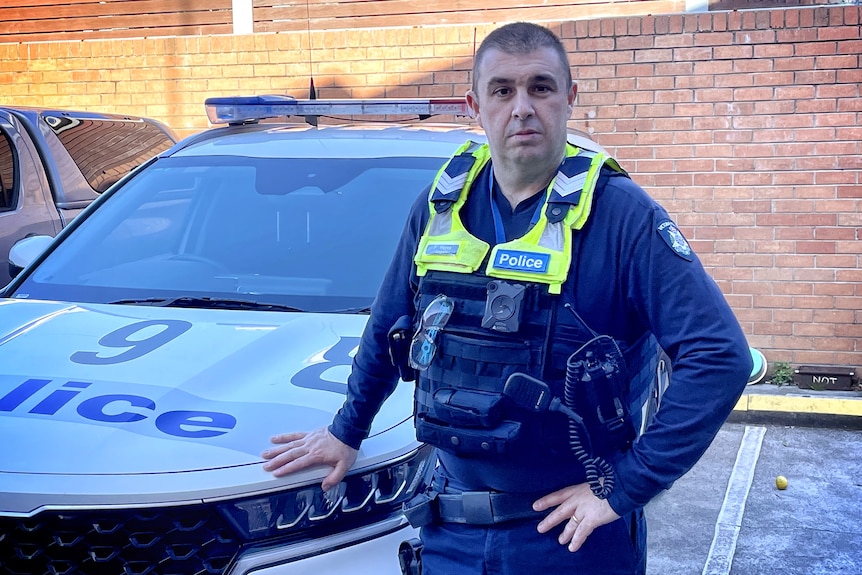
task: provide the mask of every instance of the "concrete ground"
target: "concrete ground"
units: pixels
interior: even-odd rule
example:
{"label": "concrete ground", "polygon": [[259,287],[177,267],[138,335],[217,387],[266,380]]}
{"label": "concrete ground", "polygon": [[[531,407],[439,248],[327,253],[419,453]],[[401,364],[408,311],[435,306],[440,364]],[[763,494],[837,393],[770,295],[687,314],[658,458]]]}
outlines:
{"label": "concrete ground", "polygon": [[[652,501],[646,509],[649,526],[647,575],[862,575],[862,392],[814,392],[789,386],[781,387],[759,384],[750,387],[704,457],[669,490]],[[776,489],[776,476],[785,475],[789,484],[785,490]]]}

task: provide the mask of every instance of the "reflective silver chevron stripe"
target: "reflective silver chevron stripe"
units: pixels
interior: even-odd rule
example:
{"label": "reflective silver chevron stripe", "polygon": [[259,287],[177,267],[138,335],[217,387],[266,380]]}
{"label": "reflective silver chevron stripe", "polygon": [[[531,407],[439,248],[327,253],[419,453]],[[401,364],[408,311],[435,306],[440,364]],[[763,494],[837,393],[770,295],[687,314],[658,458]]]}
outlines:
{"label": "reflective silver chevron stripe", "polygon": [[[553,190],[558,194],[560,198],[564,198],[569,195],[580,192],[585,185],[589,170],[570,177],[567,176],[560,170],[555,177]],[[592,159],[591,166],[595,159],[600,154],[581,149],[577,157],[582,158]]]}
{"label": "reflective silver chevron stripe", "polygon": [[570,195],[581,191],[586,183],[587,172],[576,174],[572,177],[568,177],[560,171],[555,177],[553,191],[557,193],[562,199]]}
{"label": "reflective silver chevron stripe", "polygon": [[467,179],[469,172],[462,173],[452,177],[448,176],[444,171],[438,179],[435,191],[445,196],[462,190]]}

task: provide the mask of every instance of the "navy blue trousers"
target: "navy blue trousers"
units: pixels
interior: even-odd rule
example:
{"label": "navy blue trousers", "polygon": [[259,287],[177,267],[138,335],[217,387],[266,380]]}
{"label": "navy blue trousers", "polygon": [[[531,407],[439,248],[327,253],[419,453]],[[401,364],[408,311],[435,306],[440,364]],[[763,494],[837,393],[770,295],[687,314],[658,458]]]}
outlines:
{"label": "navy blue trousers", "polygon": [[421,536],[424,546],[422,553],[422,575],[644,575],[646,564],[646,525],[642,510],[636,510],[633,514],[596,529],[577,552],[572,553],[556,539],[563,530],[563,524],[543,535],[536,530],[539,520],[516,521],[490,526],[481,526],[450,523],[436,523],[422,528]]}

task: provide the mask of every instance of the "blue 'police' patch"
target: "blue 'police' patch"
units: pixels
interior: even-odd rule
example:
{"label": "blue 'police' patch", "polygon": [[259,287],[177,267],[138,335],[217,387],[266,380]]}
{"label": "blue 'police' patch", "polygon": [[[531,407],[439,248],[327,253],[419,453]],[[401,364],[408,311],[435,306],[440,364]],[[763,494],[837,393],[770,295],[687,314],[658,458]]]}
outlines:
{"label": "blue 'police' patch", "polygon": [[519,271],[533,273],[546,273],[550,262],[550,255],[541,253],[525,252],[510,250],[499,250],[496,254],[493,262],[492,267],[499,269]]}
{"label": "blue 'police' patch", "polygon": [[677,226],[671,220],[664,220],[658,224],[657,229],[658,233],[669,247],[679,256],[689,261],[693,261],[693,253],[690,246]]}

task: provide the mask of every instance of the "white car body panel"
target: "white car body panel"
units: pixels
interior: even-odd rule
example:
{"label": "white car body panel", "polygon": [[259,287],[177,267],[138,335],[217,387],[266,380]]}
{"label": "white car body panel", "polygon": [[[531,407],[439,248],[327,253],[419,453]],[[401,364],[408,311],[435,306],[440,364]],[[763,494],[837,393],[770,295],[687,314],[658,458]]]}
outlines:
{"label": "white car body panel", "polygon": [[[270,491],[285,483],[262,470],[260,453],[269,446],[264,440],[272,434],[326,426],[345,398],[342,393],[301,387],[292,382],[304,368],[319,372],[318,380],[336,389],[345,387],[349,365],[327,365],[322,355],[341,341],[358,341],[366,316],[167,308],[6,300],[0,304],[0,347],[5,359],[0,380],[0,434],[8,443],[0,462],[3,490],[0,494],[0,512],[30,514],[45,506],[87,503],[91,505],[164,504]],[[361,461],[370,466],[390,460],[417,446],[412,438],[412,386],[401,383],[375,420],[372,435],[362,446]],[[97,344],[106,334],[145,321],[187,321],[188,330],[142,357],[114,364],[88,365],[69,358],[97,350],[106,358],[105,347]],[[160,416],[186,410],[223,414],[236,423],[207,424],[207,416],[198,416],[199,425],[158,425]],[[290,477],[291,485],[320,481],[326,469],[312,469]],[[107,413],[106,419],[123,413],[140,420],[128,422],[93,421],[91,411]],[[29,380],[51,380],[31,393],[20,387]],[[158,324],[142,329],[135,337],[155,334],[165,326]],[[51,394],[59,391],[67,403],[49,405]],[[179,437],[184,432],[213,434],[209,437]],[[67,386],[68,382],[86,382],[86,388]],[[117,347],[119,354],[134,347]],[[115,395],[114,401],[100,400]]]}

